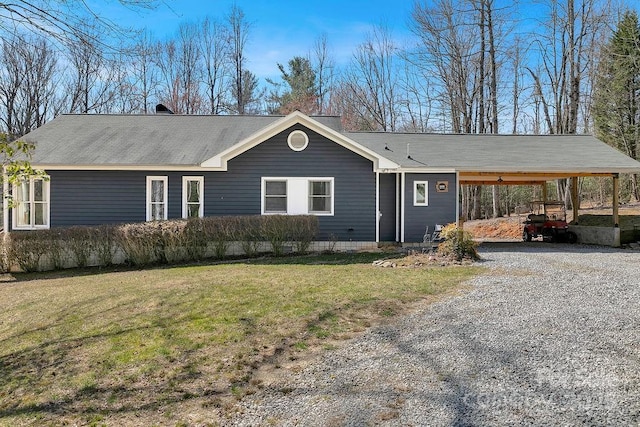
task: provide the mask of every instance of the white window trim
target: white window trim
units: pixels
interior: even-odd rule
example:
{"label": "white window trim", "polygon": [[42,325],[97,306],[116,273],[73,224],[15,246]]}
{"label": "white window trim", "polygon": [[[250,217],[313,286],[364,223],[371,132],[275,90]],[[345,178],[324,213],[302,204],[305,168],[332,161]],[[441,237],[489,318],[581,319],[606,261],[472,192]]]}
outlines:
{"label": "white window trim", "polygon": [[266,183],[269,181],[284,181],[286,186],[286,192],[285,196],[288,204],[289,198],[289,182],[287,178],[275,177],[263,177],[261,181],[261,215],[280,215],[287,214],[287,211],[277,212],[266,212]]}
{"label": "white window trim", "polygon": [[[335,181],[334,177],[262,177],[261,182],[261,215],[303,215],[326,216],[334,216],[335,210]],[[287,196],[287,212],[265,212],[265,201],[266,181],[286,181]],[[318,181],[330,182],[331,190],[330,194],[331,200],[331,212],[309,212],[309,182]],[[298,193],[294,193],[294,188],[305,189]]]}
{"label": "white window trim", "polygon": [[[50,209],[51,205],[50,192],[50,178],[47,176],[46,178],[40,177],[29,177],[30,195],[30,200],[26,203],[34,204],[33,198],[35,193],[33,190],[35,180],[43,180],[43,190],[45,197],[45,212],[46,220],[44,225],[34,225],[35,219],[34,221],[35,210],[32,205],[31,211],[30,209],[31,215],[29,225],[18,225],[18,210],[16,206],[12,207],[12,230],[25,230],[48,229],[50,228]],[[12,189],[12,193],[15,197],[17,189],[17,185],[14,185]],[[6,199],[4,203],[7,203]]]}
{"label": "white window trim", "polygon": [[168,216],[168,176],[146,176],[146,221],[152,221],[151,214],[152,214],[151,203],[151,197],[152,181],[163,181],[164,183],[163,189],[164,189],[163,195],[164,205],[165,207],[162,220],[166,220]]}
{"label": "white window trim", "polygon": [[[305,150],[309,144],[309,140],[308,135],[304,132],[300,130],[294,130],[288,135],[287,140],[288,145],[291,150],[299,152]],[[300,134],[303,138],[303,144],[301,147],[297,147],[293,145],[293,138],[294,138]]]}
{"label": "white window trim", "polygon": [[[428,206],[429,198],[429,188],[428,181],[414,181],[413,186],[413,205],[416,206]],[[417,198],[418,194],[417,189],[418,185],[424,185],[425,189],[425,201],[423,202],[418,202]]]}
{"label": "white window trim", "polygon": [[[334,209],[334,178],[307,178],[307,188],[309,188],[311,182],[330,182],[330,193],[329,195],[331,204],[330,205],[330,212],[322,211],[313,211],[309,210],[307,214],[318,216],[328,216],[333,215]],[[308,192],[307,197],[308,201],[311,196]]]}
{"label": "white window trim", "polygon": [[198,217],[202,218],[204,215],[204,176],[183,176],[182,183],[182,218],[186,219],[188,216],[188,205],[187,201],[188,195],[188,182],[195,181],[199,183],[200,191],[200,199]]}

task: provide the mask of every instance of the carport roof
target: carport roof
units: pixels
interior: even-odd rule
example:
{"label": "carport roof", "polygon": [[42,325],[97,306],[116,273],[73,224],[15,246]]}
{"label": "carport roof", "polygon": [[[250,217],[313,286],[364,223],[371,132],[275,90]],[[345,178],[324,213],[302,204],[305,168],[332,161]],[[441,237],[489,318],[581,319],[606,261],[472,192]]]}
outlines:
{"label": "carport roof", "polygon": [[466,183],[489,184],[537,183],[549,180],[574,176],[608,176],[621,173],[640,173],[640,162],[636,161],[592,136],[586,135],[505,135],[483,134],[427,134],[354,132],[344,135],[400,164],[404,170],[447,169],[458,171],[462,182]]}

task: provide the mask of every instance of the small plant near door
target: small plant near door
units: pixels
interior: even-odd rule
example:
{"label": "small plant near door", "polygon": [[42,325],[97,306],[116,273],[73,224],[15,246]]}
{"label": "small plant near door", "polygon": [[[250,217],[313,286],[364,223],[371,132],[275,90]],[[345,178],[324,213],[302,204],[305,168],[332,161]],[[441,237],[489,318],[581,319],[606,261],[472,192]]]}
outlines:
{"label": "small plant near door", "polygon": [[459,261],[466,259],[478,260],[480,257],[477,251],[477,242],[473,241],[471,233],[458,228],[456,224],[452,223],[444,226],[441,232],[441,236],[444,240],[438,247],[438,254],[444,257],[449,257]]}

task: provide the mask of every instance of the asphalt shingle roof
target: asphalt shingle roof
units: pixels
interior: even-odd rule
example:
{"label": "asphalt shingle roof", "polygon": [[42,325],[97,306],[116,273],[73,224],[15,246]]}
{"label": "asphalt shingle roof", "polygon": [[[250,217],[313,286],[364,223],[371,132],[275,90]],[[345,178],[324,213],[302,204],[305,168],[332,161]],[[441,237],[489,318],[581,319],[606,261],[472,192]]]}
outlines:
{"label": "asphalt shingle roof", "polygon": [[[33,164],[62,165],[160,165],[195,166],[221,152],[278,120],[282,116],[208,116],[159,114],[157,115],[62,115],[25,136],[24,140],[35,143],[36,147],[32,160]],[[340,130],[340,120],[336,117],[323,117],[316,119],[332,129]]]}
{"label": "asphalt shingle roof", "polygon": [[[24,137],[26,141],[35,143],[36,147],[32,160],[33,165],[106,166],[196,166],[251,136],[279,120],[283,116],[206,116],[157,114],[153,115],[62,115]],[[640,164],[591,136],[569,135],[468,135],[356,132],[341,132],[340,117],[311,117],[319,122],[353,141],[406,168],[453,169],[460,171],[553,172],[640,172]]]}
{"label": "asphalt shingle roof", "polygon": [[451,168],[462,171],[554,172],[558,171],[609,172],[640,172],[640,163],[623,154],[594,137],[587,135],[537,135],[439,134],[344,132],[345,136],[407,168]]}

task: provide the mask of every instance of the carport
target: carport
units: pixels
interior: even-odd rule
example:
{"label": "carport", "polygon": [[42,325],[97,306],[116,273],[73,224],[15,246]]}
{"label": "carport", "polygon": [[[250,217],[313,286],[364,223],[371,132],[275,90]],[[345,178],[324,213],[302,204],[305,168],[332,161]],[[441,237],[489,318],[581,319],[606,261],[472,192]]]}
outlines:
{"label": "carport", "polygon": [[574,210],[574,218],[576,225],[579,211],[578,177],[611,177],[613,181],[613,204],[612,208],[613,218],[613,227],[619,227],[619,173],[583,173],[551,174],[540,172],[465,172],[460,174],[460,185],[537,185],[541,186],[544,203],[548,200],[546,182],[568,178],[571,182],[571,199]]}
{"label": "carport", "polygon": [[[578,206],[578,178],[583,177],[607,177],[613,180],[614,195],[611,226],[604,232],[612,236],[608,245],[619,245],[619,178],[621,174],[640,174],[640,163],[594,137],[589,135],[520,135],[464,134],[386,133],[354,133],[346,135],[401,166],[397,169],[381,169],[383,174],[396,172],[398,194],[404,194],[404,177],[410,174],[456,173],[456,197],[459,201],[461,185],[540,185],[545,199],[545,183],[561,179],[568,179],[571,183],[573,206]],[[398,230],[404,223],[404,217],[396,211]],[[585,233],[592,233],[596,227],[590,227]],[[457,217],[460,223],[461,216],[459,211]],[[402,200],[395,204],[403,205]]]}
{"label": "carport", "polygon": [[612,179],[613,187],[611,245],[620,246],[619,213],[619,180],[620,174],[640,173],[640,163],[591,136],[575,135],[546,135],[542,136],[503,136],[478,140],[465,145],[464,151],[475,158],[474,164],[458,164],[459,185],[541,185],[543,200],[547,201],[546,182],[564,179],[570,180],[572,204],[577,225],[579,201],[578,182],[579,177],[607,177]]}

